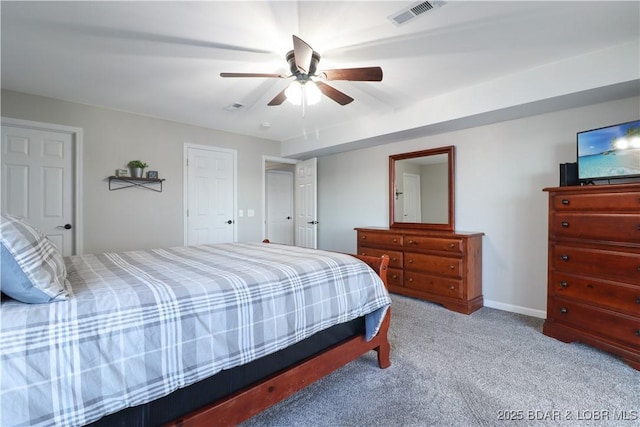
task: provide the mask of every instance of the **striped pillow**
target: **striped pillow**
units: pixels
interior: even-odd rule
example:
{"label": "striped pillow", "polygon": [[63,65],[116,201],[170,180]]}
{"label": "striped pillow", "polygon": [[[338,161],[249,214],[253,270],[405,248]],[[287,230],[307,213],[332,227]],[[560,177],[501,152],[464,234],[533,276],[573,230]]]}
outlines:
{"label": "striped pillow", "polygon": [[0,290],[7,296],[26,303],[43,303],[68,299],[67,289],[66,268],[62,255],[55,245],[41,232],[30,225],[20,218],[12,215],[2,214],[0,223],[1,263],[0,277]]}

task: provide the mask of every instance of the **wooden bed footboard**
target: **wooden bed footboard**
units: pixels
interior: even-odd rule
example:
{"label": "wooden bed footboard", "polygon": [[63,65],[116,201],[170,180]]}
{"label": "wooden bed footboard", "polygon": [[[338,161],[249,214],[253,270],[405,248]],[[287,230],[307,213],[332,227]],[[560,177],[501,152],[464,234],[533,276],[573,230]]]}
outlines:
{"label": "wooden bed footboard", "polygon": [[[170,422],[165,426],[187,427],[234,426],[252,417],[361,356],[372,350],[376,350],[379,368],[386,368],[390,366],[390,345],[388,341],[388,333],[391,309],[389,308],[378,333],[372,340],[367,342],[363,335],[352,337],[274,375],[199,410]],[[379,274],[383,282],[387,286],[386,274],[389,261],[389,256],[376,257],[353,255],[366,263]]]}

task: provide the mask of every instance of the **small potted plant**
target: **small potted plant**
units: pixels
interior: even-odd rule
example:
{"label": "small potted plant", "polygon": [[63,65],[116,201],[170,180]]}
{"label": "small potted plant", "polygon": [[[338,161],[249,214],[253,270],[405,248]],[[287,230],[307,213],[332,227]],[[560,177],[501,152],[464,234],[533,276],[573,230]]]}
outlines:
{"label": "small potted plant", "polygon": [[131,169],[131,173],[132,177],[137,178],[142,178],[143,176],[143,172],[144,168],[148,167],[148,164],[143,162],[139,160],[132,160],[126,165]]}

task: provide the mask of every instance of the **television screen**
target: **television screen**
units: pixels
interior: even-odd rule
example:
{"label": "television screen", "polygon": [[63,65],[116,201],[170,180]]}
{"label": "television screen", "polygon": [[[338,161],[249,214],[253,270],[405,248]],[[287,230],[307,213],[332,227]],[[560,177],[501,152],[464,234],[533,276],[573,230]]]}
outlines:
{"label": "television screen", "polygon": [[591,180],[636,177],[640,176],[640,120],[624,123],[577,133],[577,163],[579,180]]}

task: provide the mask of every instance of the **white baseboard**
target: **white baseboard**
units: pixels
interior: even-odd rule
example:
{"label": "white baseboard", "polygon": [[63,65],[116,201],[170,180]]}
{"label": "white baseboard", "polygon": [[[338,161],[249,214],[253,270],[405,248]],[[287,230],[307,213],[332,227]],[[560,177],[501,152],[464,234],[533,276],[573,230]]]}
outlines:
{"label": "white baseboard", "polygon": [[538,310],[525,307],[502,303],[484,299],[484,306],[501,310],[525,315],[539,318],[546,319],[546,310]]}

